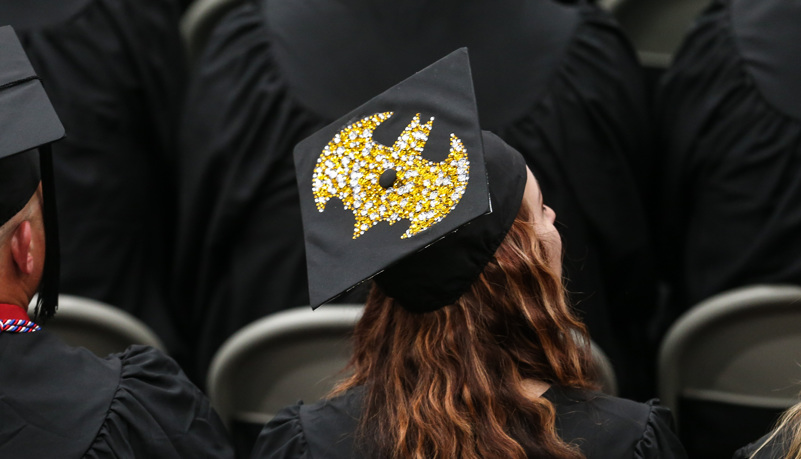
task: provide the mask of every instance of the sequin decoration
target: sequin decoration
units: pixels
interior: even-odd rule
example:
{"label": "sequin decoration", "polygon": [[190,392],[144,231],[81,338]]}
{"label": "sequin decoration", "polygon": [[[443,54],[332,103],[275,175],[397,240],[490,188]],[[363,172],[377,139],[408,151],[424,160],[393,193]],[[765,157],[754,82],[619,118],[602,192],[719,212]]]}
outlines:
{"label": "sequin decoration", "polygon": [[[427,123],[420,123],[420,114],[416,115],[390,148],[372,140],[374,130],[384,121],[390,118],[394,112],[385,112],[369,116],[347,126],[328,143],[319,157],[314,171],[312,188],[317,208],[322,213],[328,201],[335,196],[341,200],[345,208],[352,211],[356,219],[353,238],[357,238],[379,222],[386,221],[392,225],[403,219],[408,219],[411,225],[401,238],[407,238],[427,229],[439,222],[455,208],[465,191],[469,178],[469,164],[467,152],[461,140],[454,134],[450,133],[450,149],[448,157],[439,163],[426,160],[421,156],[434,122],[433,116]],[[395,180],[388,189],[379,184],[380,176],[390,169],[395,170]]]}

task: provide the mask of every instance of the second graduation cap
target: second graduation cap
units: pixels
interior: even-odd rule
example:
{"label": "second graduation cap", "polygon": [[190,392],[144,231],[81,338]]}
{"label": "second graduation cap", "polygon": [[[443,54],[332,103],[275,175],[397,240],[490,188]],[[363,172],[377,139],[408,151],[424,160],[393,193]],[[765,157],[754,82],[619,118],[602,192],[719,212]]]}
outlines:
{"label": "second graduation cap", "polygon": [[[294,150],[305,238],[311,307],[327,303],[366,280],[376,277],[377,284],[409,310],[420,312],[433,310],[455,301],[478,276],[508,230],[520,206],[526,178],[525,164],[521,156],[493,135],[480,130],[467,49],[460,49],[393,87],[300,143]],[[500,186],[489,188],[488,168]],[[492,155],[486,155],[486,143],[491,145]]]}

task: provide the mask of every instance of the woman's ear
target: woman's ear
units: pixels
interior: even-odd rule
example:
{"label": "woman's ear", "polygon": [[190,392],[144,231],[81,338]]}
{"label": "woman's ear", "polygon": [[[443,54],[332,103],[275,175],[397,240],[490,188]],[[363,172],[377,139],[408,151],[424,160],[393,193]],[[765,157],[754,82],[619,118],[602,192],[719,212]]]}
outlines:
{"label": "woman's ear", "polygon": [[15,264],[20,271],[25,274],[31,274],[34,269],[34,258],[31,250],[32,238],[32,231],[30,222],[26,220],[17,226],[11,238],[11,253]]}

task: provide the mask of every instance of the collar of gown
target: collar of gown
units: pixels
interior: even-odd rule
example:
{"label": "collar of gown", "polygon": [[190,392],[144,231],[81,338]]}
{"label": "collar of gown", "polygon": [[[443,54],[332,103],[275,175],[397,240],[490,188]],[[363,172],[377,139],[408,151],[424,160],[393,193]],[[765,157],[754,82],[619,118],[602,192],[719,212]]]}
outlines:
{"label": "collar of gown", "polygon": [[0,322],[7,320],[30,320],[28,315],[26,311],[21,307],[16,305],[6,304],[0,303]]}

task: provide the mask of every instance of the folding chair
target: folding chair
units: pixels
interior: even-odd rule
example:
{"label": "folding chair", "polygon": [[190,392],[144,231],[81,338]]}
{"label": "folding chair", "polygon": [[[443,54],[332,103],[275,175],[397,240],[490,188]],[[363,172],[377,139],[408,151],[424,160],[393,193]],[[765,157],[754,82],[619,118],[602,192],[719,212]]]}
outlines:
{"label": "folding chair", "polygon": [[730,457],[736,448],[758,438],[770,428],[775,415],[796,402],[801,380],[801,287],[759,285],[734,289],[705,300],[684,314],[671,328],[662,343],[658,362],[659,393],[663,403],[672,409],[679,425],[680,433],[691,457]]}
{"label": "folding chair", "polygon": [[618,393],[617,379],[612,365],[608,357],[600,347],[593,341],[590,342],[593,362],[596,368],[597,379],[602,391],[603,392],[610,395],[617,395]]}
{"label": "folding chair", "polygon": [[140,344],[149,345],[161,350],[165,349],[162,342],[150,328],[138,319],[124,311],[102,302],[77,296],[65,295],[59,295],[59,304],[57,314],[43,325],[43,329],[57,335],[69,345],[86,347],[100,357],[104,357],[109,354],[123,351],[132,344]]}
{"label": "folding chair", "polygon": [[363,305],[328,305],[315,311],[308,307],[301,307],[272,314],[243,328],[225,342],[215,355],[210,367],[207,382],[208,394],[212,404],[232,433],[234,445],[239,454],[247,456],[262,426],[282,408],[299,400],[312,403],[324,397],[334,386],[350,358],[351,350],[349,336],[362,313]]}

